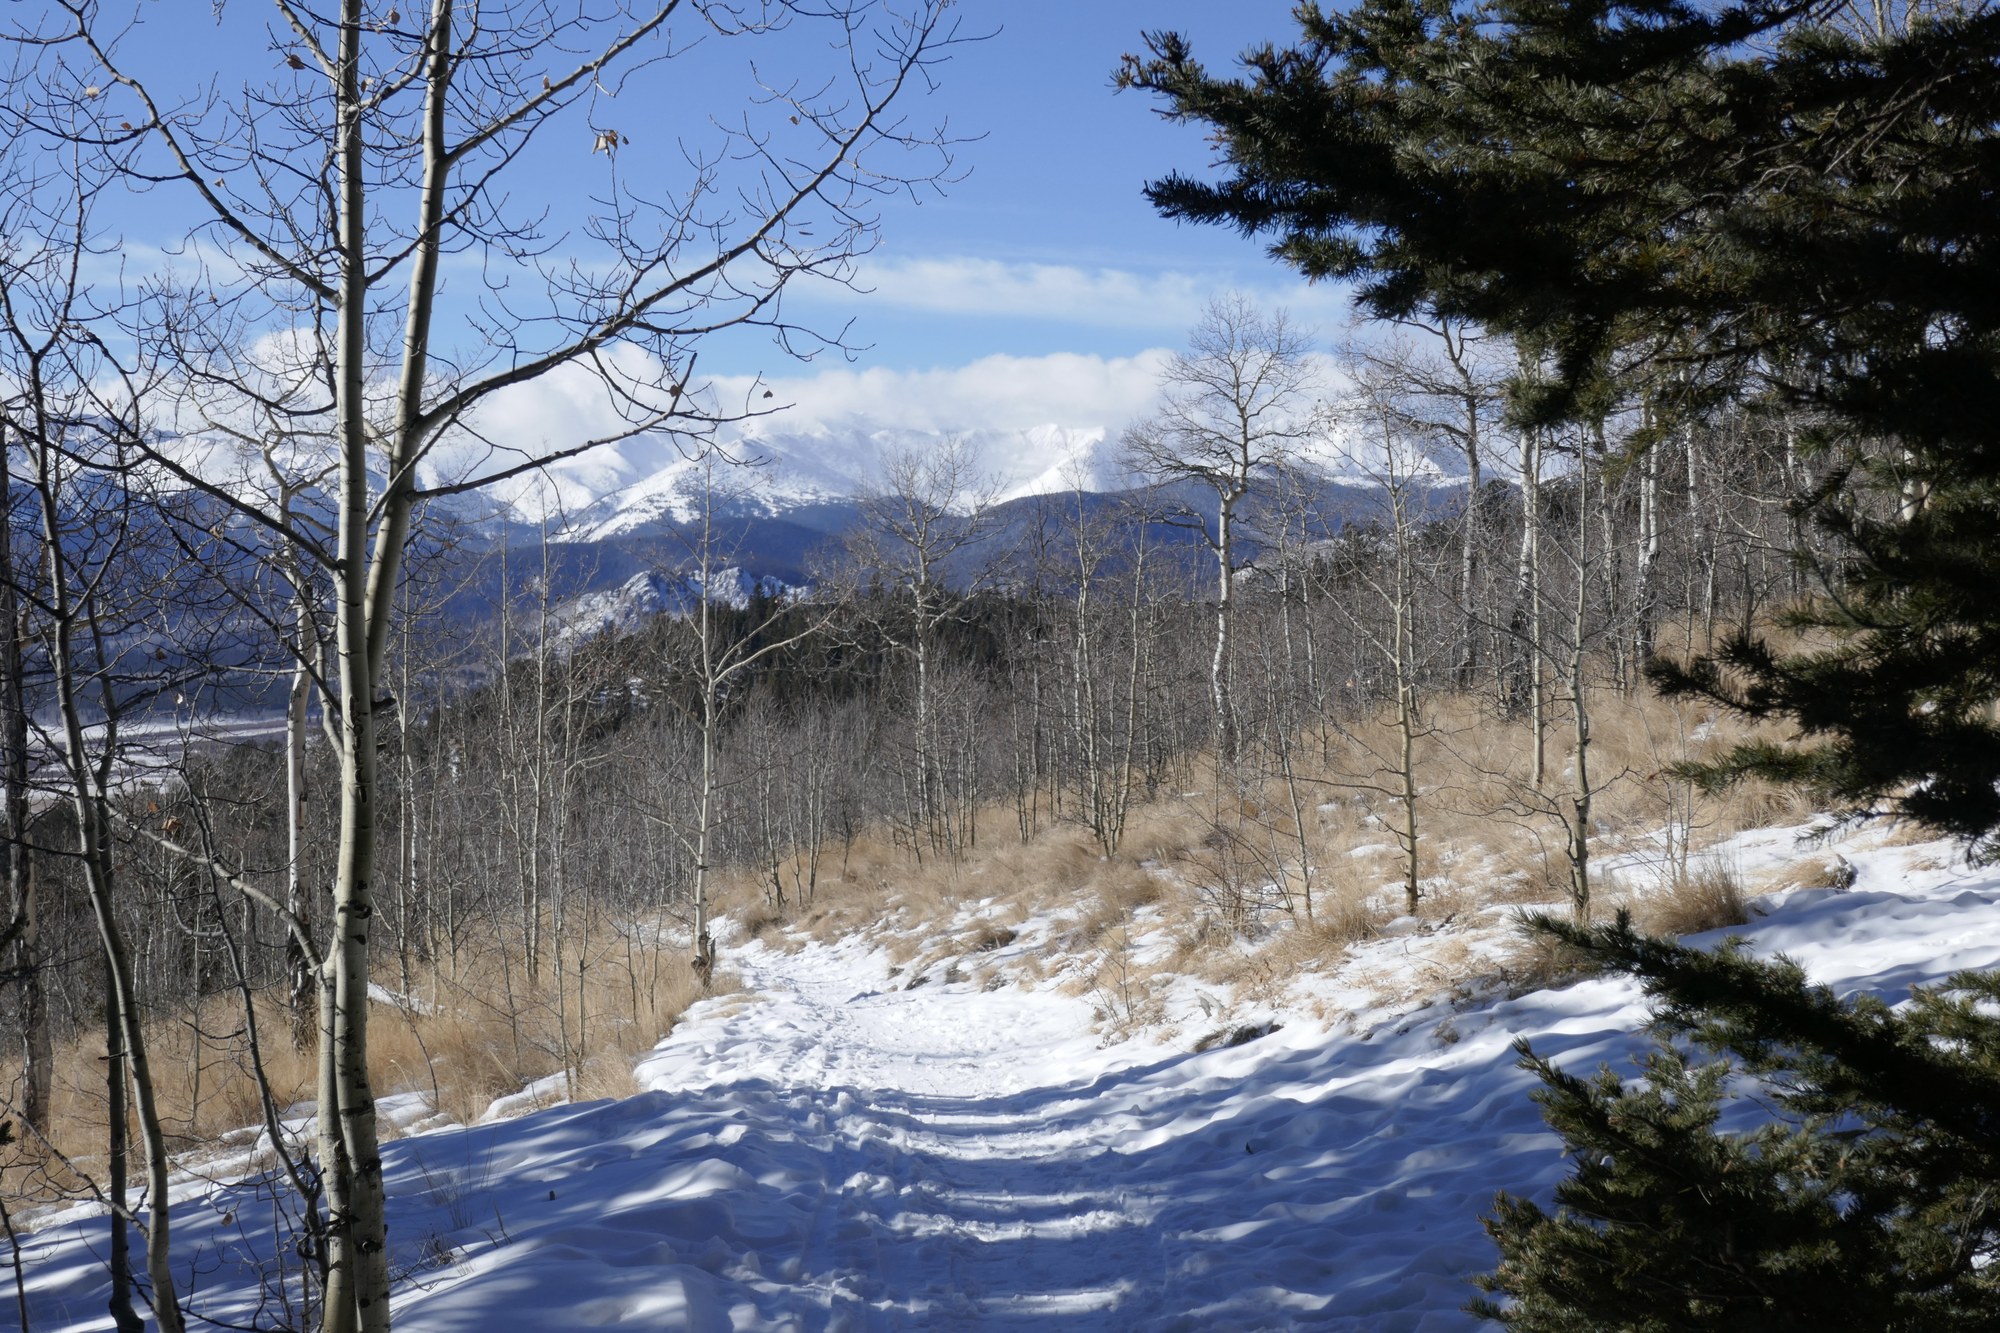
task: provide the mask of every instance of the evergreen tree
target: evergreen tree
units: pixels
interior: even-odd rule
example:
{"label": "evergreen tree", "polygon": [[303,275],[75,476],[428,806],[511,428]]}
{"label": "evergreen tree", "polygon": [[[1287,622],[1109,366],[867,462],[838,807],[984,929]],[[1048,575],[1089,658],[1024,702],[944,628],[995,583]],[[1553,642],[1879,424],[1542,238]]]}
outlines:
{"label": "evergreen tree", "polygon": [[1655,664],[1659,684],[1797,725],[1804,745],[1744,747],[1700,775],[1714,786],[1748,773],[1809,783],[1854,806],[1882,802],[1988,850],[2000,821],[2000,536],[2000,142],[2000,13],[1987,4],[1943,6],[1861,29],[1845,3],[1510,0],[1367,0],[1345,14],[1301,7],[1302,41],[1249,54],[1245,79],[1211,76],[1177,34],[1152,34],[1150,58],[1127,60],[1122,81],[1163,95],[1168,117],[1207,124],[1222,152],[1219,180],[1170,175],[1147,192],[1166,215],[1271,237],[1273,254],[1314,278],[1352,279],[1363,307],[1384,318],[1422,313],[1476,322],[1554,351],[1557,372],[1519,390],[1519,411],[1530,421],[1571,415],[1613,358],[1648,364],[1677,384],[1758,387],[1816,425],[1807,443],[1836,454],[1835,483],[1808,503],[1844,540],[1845,562],[1825,573],[1831,596],[1795,615],[1822,646],[1786,655],[1747,635],[1688,665]]}
{"label": "evergreen tree", "polygon": [[[1211,76],[1177,34],[1154,34],[1121,81],[1162,95],[1169,118],[1206,124],[1221,152],[1219,177],[1168,176],[1147,192],[1168,217],[1238,226],[1309,277],[1349,280],[1375,316],[1466,319],[1553,352],[1554,372],[1515,394],[1524,422],[1576,417],[1615,361],[1712,394],[1771,398],[1814,427],[1806,444],[1833,454],[1830,484],[1802,502],[1843,541],[1823,598],[1793,613],[1810,647],[1785,654],[1747,634],[1688,664],[1653,663],[1658,684],[1797,725],[1800,744],[1744,746],[1698,775],[1715,785],[1749,773],[1809,784],[1853,805],[1894,807],[1992,854],[2000,844],[2000,142],[2000,16],[1989,3],[1874,10],[1818,0],[1688,4],[1675,0],[1365,0],[1341,15],[1302,5],[1300,42],[1250,52],[1244,78]],[[1553,1212],[1503,1194],[1488,1225],[1502,1255],[1479,1309],[1520,1330],[2000,1329],[1993,1264],[2000,1241],[2000,978],[1964,975],[1898,1009],[1809,986],[1798,967],[1646,940],[1629,929],[1540,922],[1570,946],[1641,977],[1658,1000],[1662,1042],[1633,1084],[1608,1071],[1580,1079],[1522,1049],[1550,1119],[1578,1158]],[[1748,1133],[1726,1133],[1728,1108],[1747,1082],[1776,1117]]]}
{"label": "evergreen tree", "polygon": [[[1575,1174],[1557,1188],[1558,1213],[1503,1193],[1486,1225],[1501,1251],[1501,1266],[1479,1284],[1510,1303],[1478,1302],[1473,1308],[1525,1333],[1761,1329],[1908,1331],[1918,1333],[2000,1327],[2000,1288],[1991,1265],[2000,1245],[2000,1027],[1989,1007],[2000,995],[2000,977],[1964,974],[1897,1011],[1869,996],[1845,1003],[1787,961],[1759,962],[1730,947],[1712,953],[1638,936],[1625,921],[1592,929],[1541,918],[1534,925],[1608,966],[1638,974],[1658,1001],[1659,1044],[1632,1083],[1605,1069],[1589,1080],[1564,1072],[1522,1046],[1523,1063],[1545,1082],[1538,1098],[1578,1162]],[[1731,1098],[1751,1089],[1777,1117],[1745,1134],[1717,1132]],[[1716,1057],[1692,1063],[1686,1044]]]}

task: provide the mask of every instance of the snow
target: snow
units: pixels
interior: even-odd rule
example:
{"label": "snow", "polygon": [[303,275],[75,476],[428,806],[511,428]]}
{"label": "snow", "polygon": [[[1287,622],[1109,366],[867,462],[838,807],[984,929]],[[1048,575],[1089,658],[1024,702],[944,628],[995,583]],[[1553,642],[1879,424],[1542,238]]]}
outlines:
{"label": "snow", "polygon": [[731,565],[702,571],[698,568],[673,572],[643,571],[632,576],[620,588],[583,594],[553,607],[549,637],[559,649],[570,649],[587,640],[606,633],[628,634],[638,630],[655,617],[664,614],[683,616],[692,614],[705,592],[710,603],[738,610],[746,609],[756,596],[775,598],[788,595],[794,590],[775,576],[757,576],[739,566]]}
{"label": "snow", "polygon": [[[1625,1064],[1646,1009],[1632,982],[1600,978],[1522,995],[1449,993],[1419,984],[1444,936],[1411,927],[1365,943],[1340,973],[1301,981],[1270,1015],[1284,1026],[1238,1045],[1189,1054],[1188,1032],[1106,1040],[1089,1003],[1049,982],[992,984],[1049,942],[1056,923],[1038,919],[959,970],[935,962],[919,985],[862,938],[786,951],[751,942],[729,951],[746,993],[704,1001],[637,1067],[643,1094],[415,1135],[385,1147],[400,1326],[432,1333],[510,1329],[1329,1329],[1433,1332],[1469,1328],[1467,1278],[1494,1262],[1478,1221],[1499,1188],[1545,1197],[1567,1168],[1510,1047],[1522,1035],[1570,1068]],[[2000,876],[1957,867],[1942,845],[1885,846],[1847,838],[1854,886],[1787,888],[1757,901],[1766,914],[1741,931],[1760,954],[1783,950],[1844,992],[1867,989],[1893,1000],[1956,969],[2000,967]],[[260,1297],[243,1259],[269,1248],[269,1206],[242,1182],[178,1209],[175,1247],[205,1316],[251,1323]],[[32,1327],[48,1331],[104,1327],[100,1221],[48,1227],[27,1240]],[[1739,838],[1720,852],[1753,869],[1798,858],[1800,829]]]}
{"label": "snow", "polygon": [[[1105,428],[1045,424],[1022,430],[976,429],[952,432],[892,428],[860,418],[827,423],[802,423],[789,429],[759,428],[717,441],[718,454],[743,466],[720,469],[712,477],[719,491],[741,496],[762,513],[777,514],[802,505],[854,499],[881,487],[893,458],[933,454],[949,441],[959,441],[974,461],[962,503],[987,494],[1000,501],[1067,490],[1080,483],[1087,489],[1109,489],[1131,481],[1117,455],[1117,442]],[[650,529],[663,522],[691,522],[699,515],[708,474],[704,461],[631,443],[594,449],[574,466],[568,459],[501,495],[513,518],[539,523],[544,508],[565,517],[561,537],[571,540],[601,540]]]}

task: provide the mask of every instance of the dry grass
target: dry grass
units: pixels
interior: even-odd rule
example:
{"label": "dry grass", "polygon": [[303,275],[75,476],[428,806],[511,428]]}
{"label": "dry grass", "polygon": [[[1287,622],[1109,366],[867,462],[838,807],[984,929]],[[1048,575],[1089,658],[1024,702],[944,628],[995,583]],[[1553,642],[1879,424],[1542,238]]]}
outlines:
{"label": "dry grass", "polygon": [[[1795,861],[1761,876],[1749,891],[1758,895],[1792,889],[1830,889],[1843,890],[1852,887],[1857,877],[1857,868],[1843,855],[1822,853]],[[1903,843],[1886,841],[1881,845],[1908,845]],[[1925,840],[1935,839],[1935,833],[1930,833]]]}
{"label": "dry grass", "polygon": [[1555,937],[1536,931],[1524,930],[1506,952],[1499,969],[1498,978],[1512,995],[1565,986],[1596,973],[1596,964],[1591,958]]}
{"label": "dry grass", "polygon": [[1888,823],[1878,836],[1877,845],[1887,847],[1915,845],[1937,841],[1940,836],[1937,830],[1919,824],[1912,820],[1897,818]]}
{"label": "dry grass", "polygon": [[[479,1119],[495,1099],[567,1068],[576,1098],[630,1095],[632,1058],[653,1045],[701,993],[682,957],[632,948],[627,938],[606,936],[581,942],[567,953],[560,998],[546,970],[532,983],[517,951],[492,941],[475,958],[463,958],[455,978],[439,967],[414,975],[410,1006],[378,1003],[370,1008],[370,1073],[378,1094],[418,1093],[434,1116],[464,1124]],[[263,1120],[263,1111],[240,996],[225,992],[186,1012],[156,1015],[146,1028],[149,1060],[168,1147],[177,1154],[198,1153]],[[16,1143],[0,1168],[0,1186],[12,1200],[37,1203],[74,1196],[84,1188],[81,1176],[62,1167],[66,1157],[84,1174],[98,1174],[106,1123],[102,1038],[73,1040],[58,1049],[52,1081],[51,1132],[47,1141]],[[288,1015],[275,995],[255,996],[254,1020],[271,1095],[281,1113],[315,1099],[317,1071],[313,1048],[293,1048]],[[399,1132],[385,1119],[378,1123],[384,1139]]]}
{"label": "dry grass", "polygon": [[[1114,1027],[1141,1022],[1156,979],[1179,972],[1243,995],[1274,993],[1302,972],[1328,967],[1405,910],[1406,820],[1394,764],[1401,736],[1386,713],[1307,729],[1292,750],[1294,783],[1287,785],[1275,771],[1222,770],[1205,759],[1156,802],[1134,806],[1116,855],[1106,856],[1083,826],[1058,822],[1021,841],[1012,807],[996,805],[980,812],[981,841],[956,859],[916,854],[879,829],[821,856],[818,895],[785,923],[794,941],[872,929],[906,977],[950,966],[984,981],[1002,967],[1018,979],[1054,975],[1093,997]],[[1566,704],[1552,702],[1542,787],[1531,785],[1529,723],[1497,716],[1489,697],[1426,698],[1417,755],[1420,796],[1416,864],[1425,929],[1445,928],[1496,903],[1567,908],[1570,886],[1563,848],[1575,772]],[[1803,814],[1800,798],[1752,785],[1713,800],[1666,775],[1674,764],[1710,757],[1750,733],[1699,707],[1601,688],[1592,694],[1592,819],[1606,851],[1625,837],[1673,825],[1698,848],[1741,830]],[[1696,882],[1647,897],[1651,910],[1684,930],[1727,917],[1727,903],[1701,899],[1716,886]],[[1505,964],[1516,985],[1570,976],[1575,962],[1533,945]],[[1042,958],[983,958],[1030,916],[1053,918]],[[730,889],[731,910],[768,925],[759,885],[745,878]],[[1592,890],[1599,906],[1621,903],[1624,887],[1600,874]]]}
{"label": "dry grass", "polygon": [[1743,885],[1733,869],[1713,859],[1702,859],[1652,892],[1636,899],[1634,917],[1638,926],[1652,934],[1679,936],[1746,924],[1750,917]]}

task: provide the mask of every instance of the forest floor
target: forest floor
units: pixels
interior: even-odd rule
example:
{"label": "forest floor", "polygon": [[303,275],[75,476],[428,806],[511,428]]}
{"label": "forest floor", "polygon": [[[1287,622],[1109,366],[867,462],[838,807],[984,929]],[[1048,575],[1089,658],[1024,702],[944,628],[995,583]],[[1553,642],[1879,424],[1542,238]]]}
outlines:
{"label": "forest floor", "polygon": [[[636,1068],[642,1094],[414,1134],[386,1146],[399,1327],[427,1332],[588,1329],[1348,1329],[1385,1333],[1472,1328],[1470,1278],[1494,1263],[1479,1222],[1499,1189],[1545,1199],[1568,1169],[1511,1046],[1522,1036],[1570,1069],[1629,1068],[1647,1009],[1633,982],[1599,976],[1526,991],[1501,963],[1518,944],[1507,907],[1437,921],[1394,920],[1332,967],[1274,980],[1249,999],[1191,980],[1151,989],[1147,1012],[1120,1014],[1116,986],[1079,987],[1084,960],[1064,960],[1065,914],[1058,908],[997,929],[999,900],[963,901],[946,917],[819,942],[767,933],[728,947],[742,992],[702,1002]],[[1821,837],[1807,827],[1746,832],[1717,849],[1745,879],[1791,883],[1755,898],[1742,934],[1757,954],[1786,953],[1841,992],[1871,991],[1893,1001],[1960,968],[2000,968],[2000,873],[1967,869],[1946,844],[1904,842],[1877,826]],[[278,1328],[289,1316],[269,1275],[278,1245],[269,1190],[244,1180],[191,1190],[175,1216],[175,1253],[200,1316],[238,1327]],[[103,1221],[81,1214],[22,1238],[29,1324],[37,1333],[104,1328]],[[1136,955],[1148,951],[1144,908],[1129,926]]]}

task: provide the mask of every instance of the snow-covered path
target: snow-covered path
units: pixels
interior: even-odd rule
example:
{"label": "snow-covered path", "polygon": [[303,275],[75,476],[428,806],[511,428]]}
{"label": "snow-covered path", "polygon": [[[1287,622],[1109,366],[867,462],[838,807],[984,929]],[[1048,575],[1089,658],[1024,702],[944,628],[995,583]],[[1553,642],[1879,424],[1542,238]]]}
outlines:
{"label": "snow-covered path", "polygon": [[[405,1139],[387,1150],[400,1328],[438,1333],[581,1329],[1336,1329],[1387,1333],[1469,1329],[1467,1277],[1493,1262],[1477,1221],[1498,1188],[1544,1195],[1566,1169],[1509,1048],[1517,1035],[1572,1066],[1624,1062],[1645,1012],[1634,987],[1619,979],[1371,1021],[1329,1033],[1295,1017],[1281,1032],[1204,1054],[1130,1043],[1100,1048],[1086,1003],[1051,988],[985,990],[966,982],[897,989],[882,955],[850,941],[787,954],[749,945],[731,958],[749,993],[703,1004],[639,1066],[646,1094]],[[1855,857],[1862,875],[1852,891],[1794,890],[1765,900],[1772,913],[1748,929],[1760,949],[1788,949],[1821,978],[1890,995],[1962,967],[2000,967],[2000,878],[1936,865],[1934,848],[1887,848]],[[242,1186],[181,1210],[175,1243],[204,1315],[275,1327],[248,1261],[271,1250],[267,1205]],[[27,1263],[36,1330],[102,1328],[101,1225],[81,1224],[34,1238]],[[1369,967],[1421,966],[1429,939],[1374,940],[1362,950]]]}
{"label": "snow-covered path", "polygon": [[[731,960],[757,1001],[725,1000],[687,1024],[639,1068],[654,1095],[578,1115],[638,1119],[672,1138],[635,1144],[629,1132],[601,1124],[596,1133],[622,1146],[616,1164],[516,1143],[499,1175],[526,1164],[550,1181],[606,1170],[636,1177],[590,1224],[552,1230],[542,1244],[590,1267],[597,1298],[580,1308],[572,1281],[544,1285],[531,1325],[547,1329],[619,1322],[658,1327],[964,1329],[1463,1328],[1464,1276],[1487,1259],[1475,1219],[1491,1195],[1494,1152],[1524,1154],[1531,1175],[1550,1175],[1553,1144],[1512,1075],[1504,1026],[1440,1049],[1435,1016],[1403,1033],[1344,1043],[1303,1027],[1200,1056],[1133,1043],[1100,1049],[1087,1004],[1052,990],[979,990],[961,983],[892,990],[882,958],[853,943],[783,954],[752,946]],[[404,1306],[420,1329],[480,1329],[502,1308],[522,1317],[528,1292],[495,1293],[521,1266],[518,1243],[463,1261],[464,1275]],[[663,1149],[684,1166],[641,1185]],[[1472,1080],[1440,1061],[1502,1067]],[[608,1294],[638,1269],[645,1296]],[[1487,1132],[1497,1116],[1513,1126],[1497,1145]],[[706,1175],[690,1177],[688,1158],[707,1158]]]}

